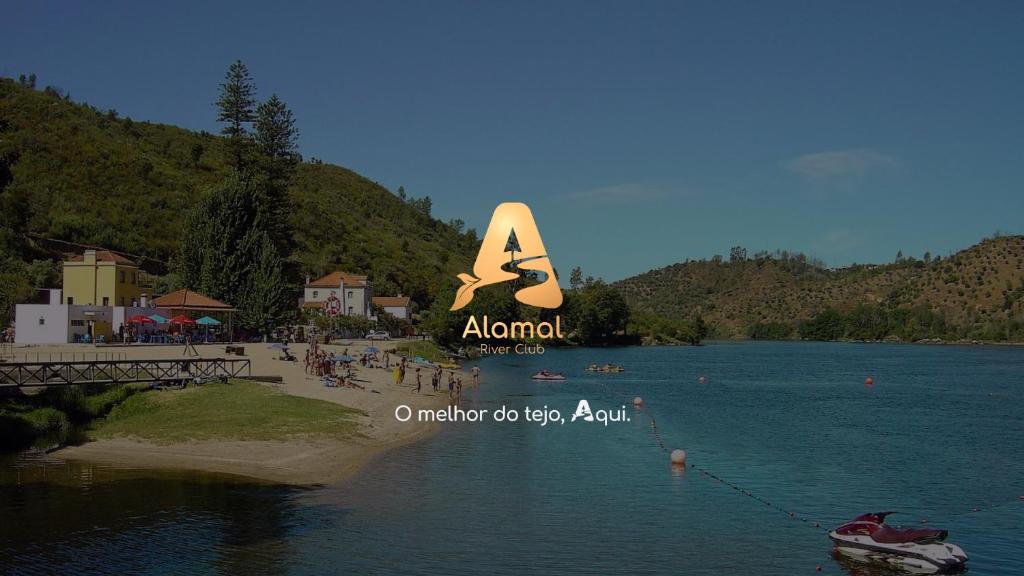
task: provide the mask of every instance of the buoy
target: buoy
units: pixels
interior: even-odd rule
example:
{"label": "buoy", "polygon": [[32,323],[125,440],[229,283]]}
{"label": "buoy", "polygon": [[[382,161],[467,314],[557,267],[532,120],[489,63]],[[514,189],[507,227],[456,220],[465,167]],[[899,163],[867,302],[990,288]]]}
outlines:
{"label": "buoy", "polygon": [[868,376],[865,380],[865,382],[864,382],[866,386],[871,386],[874,384],[874,380],[873,379],[871,376]]}
{"label": "buoy", "polygon": [[686,458],[686,452],[681,449],[676,449],[671,452],[670,456],[670,460],[673,465],[684,465]]}
{"label": "buoy", "polygon": [[701,375],[698,379],[698,380],[700,384],[704,384],[706,383],[706,379],[705,376]]}
{"label": "buoy", "polygon": [[638,396],[633,399],[633,404],[635,407],[639,407],[643,405],[643,399]]}
{"label": "buoy", "polygon": [[822,571],[822,567],[819,563],[819,565],[817,565],[816,570],[817,572],[821,572]]}

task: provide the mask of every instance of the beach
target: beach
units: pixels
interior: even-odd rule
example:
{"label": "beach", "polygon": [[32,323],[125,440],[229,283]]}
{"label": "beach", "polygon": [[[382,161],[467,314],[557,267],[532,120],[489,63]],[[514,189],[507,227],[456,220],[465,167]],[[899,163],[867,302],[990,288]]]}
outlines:
{"label": "beach", "polygon": [[[423,367],[421,373],[423,385],[420,393],[415,393],[415,365],[410,364],[403,386],[394,383],[392,370],[356,366],[356,383],[365,388],[325,387],[319,378],[305,373],[303,360],[308,344],[292,344],[289,351],[299,359],[295,362],[279,360],[280,351],[262,343],[245,343],[245,357],[251,360],[251,376],[279,376],[282,382],[262,384],[289,395],[335,403],[364,412],[358,419],[356,433],[348,438],[297,437],[281,440],[210,440],[164,443],[124,437],[96,439],[77,446],[64,447],[52,453],[55,458],[127,467],[192,470],[237,475],[269,482],[300,485],[332,483],[350,476],[376,456],[387,450],[423,439],[437,429],[436,425],[412,421],[400,422],[394,416],[395,407],[404,404],[413,409],[436,409],[449,404],[447,390],[435,393],[431,389],[429,368]],[[130,359],[186,359],[181,345],[97,347],[71,344],[15,348],[16,358],[42,359],[107,357]],[[347,341],[320,347],[328,352],[357,356],[371,343],[364,340]],[[196,350],[202,358],[225,357],[225,344],[196,345]],[[382,351],[393,351],[397,342],[373,342]],[[392,353],[392,367],[400,358]],[[175,394],[180,392],[166,391],[160,394]]]}

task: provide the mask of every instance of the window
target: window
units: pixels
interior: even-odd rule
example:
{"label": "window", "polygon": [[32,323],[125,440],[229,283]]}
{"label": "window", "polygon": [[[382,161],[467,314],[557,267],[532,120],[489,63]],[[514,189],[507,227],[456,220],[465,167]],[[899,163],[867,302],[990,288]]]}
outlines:
{"label": "window", "polygon": [[71,320],[71,325],[74,327],[84,327],[85,325],[85,321],[83,320]]}
{"label": "window", "polygon": [[38,321],[39,325],[41,326],[45,325],[45,318],[41,316]]}
{"label": "window", "polygon": [[120,283],[125,283],[126,279],[126,274],[124,271],[120,271],[119,275],[120,281]]}
{"label": "window", "polygon": [[352,297],[353,299],[353,291],[351,290],[349,290],[347,294],[347,297],[351,299]]}
{"label": "window", "polygon": [[314,299],[318,297],[318,291],[314,290],[312,294]]}
{"label": "window", "polygon": [[348,315],[352,315],[354,311],[352,306],[349,306],[348,309]]}
{"label": "window", "polygon": [[74,304],[74,298],[72,297],[68,297],[67,299],[67,303],[69,306]]}
{"label": "window", "polygon": [[120,299],[120,305],[123,307],[125,304],[125,299],[126,298],[122,297]]}
{"label": "window", "polygon": [[103,297],[102,304],[102,306],[109,306],[109,297]]}
{"label": "window", "polygon": [[137,272],[132,272],[131,277],[131,282],[132,284],[136,284],[137,282]]}

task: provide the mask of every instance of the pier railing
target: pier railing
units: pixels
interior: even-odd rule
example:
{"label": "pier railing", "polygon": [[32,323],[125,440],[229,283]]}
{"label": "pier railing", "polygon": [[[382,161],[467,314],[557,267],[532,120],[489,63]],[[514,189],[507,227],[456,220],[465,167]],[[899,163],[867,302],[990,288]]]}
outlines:
{"label": "pier railing", "polygon": [[95,384],[117,384],[147,382],[155,383],[250,377],[250,359],[198,358],[183,359],[54,361],[0,362],[0,387],[20,387]]}

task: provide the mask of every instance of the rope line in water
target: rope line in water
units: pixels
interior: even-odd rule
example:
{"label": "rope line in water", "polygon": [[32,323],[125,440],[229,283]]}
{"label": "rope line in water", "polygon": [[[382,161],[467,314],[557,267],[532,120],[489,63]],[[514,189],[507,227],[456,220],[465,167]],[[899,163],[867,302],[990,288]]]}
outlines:
{"label": "rope line in water", "polygon": [[[823,527],[821,522],[781,507],[751,492],[732,482],[721,477],[702,467],[695,464],[683,464],[697,471],[703,475],[722,484],[727,487],[764,505],[779,512],[783,513],[812,527],[827,532],[828,528]],[[954,517],[982,513],[1022,502],[1024,502],[1024,496],[1020,496],[1017,500],[1008,500],[976,507],[966,510],[945,514],[944,517]],[[658,446],[664,453],[669,455],[670,451],[659,431],[654,417],[642,407],[636,408],[647,416],[650,420],[652,434]],[[597,378],[597,382],[613,395],[627,397],[623,392],[612,389],[611,385]],[[925,518],[920,521],[927,524],[928,520]]]}

